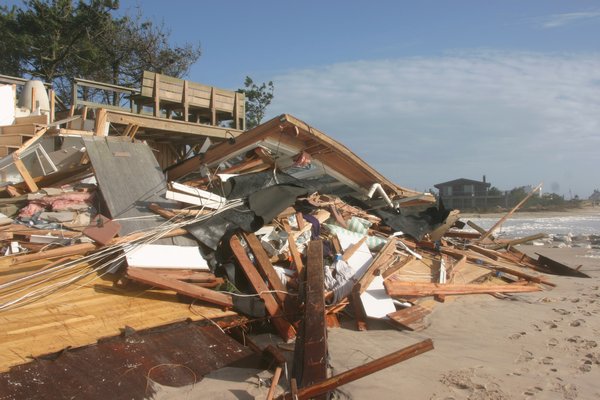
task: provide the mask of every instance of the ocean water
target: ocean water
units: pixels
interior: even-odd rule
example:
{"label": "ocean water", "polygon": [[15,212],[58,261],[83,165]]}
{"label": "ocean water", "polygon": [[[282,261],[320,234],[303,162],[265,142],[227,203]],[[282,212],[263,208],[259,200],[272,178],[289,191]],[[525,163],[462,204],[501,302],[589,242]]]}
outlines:
{"label": "ocean water", "polygon": [[[542,233],[550,235],[566,235],[579,236],[600,235],[600,213],[589,215],[572,215],[545,217],[543,216],[537,217],[513,215],[500,227],[495,231],[494,235],[498,237],[511,238],[517,238]],[[470,220],[479,226],[485,229],[489,229],[497,222],[499,218],[490,218],[486,217],[476,218],[466,218],[464,217],[460,219],[464,222]],[[472,229],[466,225],[466,228]]]}

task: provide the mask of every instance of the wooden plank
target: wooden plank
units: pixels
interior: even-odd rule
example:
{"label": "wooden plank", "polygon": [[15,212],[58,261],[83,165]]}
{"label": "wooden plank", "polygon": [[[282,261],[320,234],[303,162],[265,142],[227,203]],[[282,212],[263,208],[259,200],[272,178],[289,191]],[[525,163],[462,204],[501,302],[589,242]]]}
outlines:
{"label": "wooden plank", "polygon": [[227,308],[233,308],[233,300],[231,295],[197,286],[196,285],[165,277],[162,275],[151,270],[135,268],[128,268],[126,273],[128,278],[151,286],[173,290],[181,294]]}
{"label": "wooden plank", "polygon": [[484,248],[473,244],[469,244],[468,246],[467,244],[467,248],[473,251],[483,255],[494,260],[498,260],[499,257],[496,251]]}
{"label": "wooden plank", "polygon": [[37,192],[39,189],[29,172],[23,163],[22,160],[17,157],[17,152],[15,152],[13,158],[13,162],[19,173],[22,177],[26,185],[30,192]]}
{"label": "wooden plank", "polygon": [[285,314],[292,313],[296,311],[291,302],[291,298],[287,294],[287,289],[277,274],[270,261],[269,257],[256,236],[252,233],[243,232],[242,235],[255,257],[257,269],[268,283],[271,289],[275,291],[274,295],[275,297],[283,308]]}
{"label": "wooden plank", "polygon": [[376,275],[381,275],[381,270],[388,266],[394,257],[394,253],[396,249],[396,238],[392,236],[380,251],[363,274],[355,284],[354,287],[358,292],[360,294],[364,293],[372,282]]}
{"label": "wooden plank", "polygon": [[428,283],[421,282],[417,283],[413,282],[404,282],[387,280],[384,283],[386,290],[390,296],[394,297],[411,296],[457,295],[472,294],[509,293],[514,293],[540,291],[541,289],[535,285],[527,285],[523,286],[517,285],[495,285],[473,284],[450,284]]}
{"label": "wooden plank", "polygon": [[384,271],[382,275],[385,280],[397,272],[403,267],[412,261],[416,259],[413,255],[404,255],[404,257],[400,260],[394,263],[394,264]]}
{"label": "wooden plank", "polygon": [[353,310],[356,327],[358,331],[364,331],[368,330],[367,317],[361,301],[360,296],[354,289],[348,297],[351,306]]}
{"label": "wooden plank", "polygon": [[288,235],[288,241],[290,253],[292,257],[293,262],[298,274],[298,276],[302,276],[302,272],[304,267],[301,256],[298,250],[296,242],[292,234],[292,231],[287,218],[283,218],[282,223],[285,231]]}
{"label": "wooden plank", "polygon": [[348,261],[361,246],[366,242],[367,238],[368,237],[364,236],[357,242],[348,247],[344,253],[343,252],[342,258],[345,262],[349,262]]}
{"label": "wooden plank", "polygon": [[162,269],[158,268],[156,269],[152,269],[152,271],[157,273],[164,277],[190,282],[200,283],[205,282],[223,281],[223,278],[217,278],[213,273],[205,271],[190,270],[178,269]]}
{"label": "wooden plank", "polygon": [[295,398],[290,392],[277,398],[279,400],[307,400],[326,394],[343,385],[359,379],[391,366],[431,350],[434,349],[432,339],[427,339],[423,341],[369,362],[363,365],[354,368],[309,386],[298,389]]}
{"label": "wooden plank", "polygon": [[413,331],[419,331],[425,329],[426,327],[424,320],[426,316],[430,314],[432,311],[416,304],[413,306],[401,309],[393,313],[387,315],[391,324],[406,329]]}
{"label": "wooden plank", "polygon": [[323,244],[321,240],[314,240],[309,242],[307,252],[306,278],[305,311],[302,328],[303,356],[302,370],[300,374],[294,374],[299,384],[300,388],[308,386],[325,379],[327,375],[327,352],[328,354],[325,314],[324,288],[323,259]]}
{"label": "wooden plank", "polygon": [[238,136],[243,132],[232,128],[227,128],[216,126],[212,126],[190,122],[172,120],[151,116],[127,113],[114,110],[107,110],[109,123],[126,125],[130,123],[137,125],[148,131],[163,131],[167,133],[177,133],[193,135],[205,136],[224,139]]}
{"label": "wooden plank", "polygon": [[293,339],[296,333],[294,327],[287,321],[283,317],[282,309],[273,295],[269,290],[265,283],[246,253],[245,249],[236,235],[233,235],[230,239],[229,243],[232,251],[244,273],[255,291],[264,302],[267,311],[271,317],[272,322],[282,338],[287,341]]}
{"label": "wooden plank", "polygon": [[22,135],[31,136],[35,134],[37,130],[37,124],[13,124],[15,125],[2,126],[2,136],[17,135]]}
{"label": "wooden plank", "polygon": [[539,190],[542,188],[542,183],[541,183],[535,188],[522,200],[509,211],[506,215],[501,218],[486,232],[482,236],[480,240],[481,242],[487,238],[501,225],[530,198]]}
{"label": "wooden plank", "polygon": [[525,279],[532,282],[543,284],[554,287],[557,285],[541,277],[535,276],[519,271],[510,268],[499,266],[491,266],[490,268],[496,271],[516,276],[517,277]]}
{"label": "wooden plank", "polygon": [[482,236],[481,235],[478,231],[477,233],[473,232],[468,232],[449,230],[443,235],[446,237],[460,238],[469,239],[478,239]]}
{"label": "wooden plank", "polygon": [[20,147],[26,142],[33,137],[33,135],[25,134],[2,134],[0,137],[0,145],[5,146]]}
{"label": "wooden plank", "polygon": [[497,250],[511,246],[522,244],[547,237],[547,235],[543,233],[537,233],[539,234],[532,235],[525,237],[508,241],[507,242],[503,242],[490,246],[489,247],[493,250]]}

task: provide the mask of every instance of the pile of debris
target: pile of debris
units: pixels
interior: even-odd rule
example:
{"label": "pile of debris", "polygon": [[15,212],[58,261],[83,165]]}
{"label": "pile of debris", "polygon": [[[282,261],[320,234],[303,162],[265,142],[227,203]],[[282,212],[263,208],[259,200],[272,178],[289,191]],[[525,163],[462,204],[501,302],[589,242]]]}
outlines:
{"label": "pile of debris", "polygon": [[[106,130],[65,132],[61,121],[46,123],[36,118],[30,136],[0,161],[3,185],[0,189],[0,319],[7,329],[0,336],[2,355],[0,391],[11,398],[83,395],[94,399],[109,389],[115,398],[148,396],[148,380],[156,380],[157,366],[180,365],[159,374],[165,384],[180,385],[193,383],[210,371],[246,357],[267,357],[275,368],[269,399],[274,396],[286,359],[278,348],[260,349],[245,333],[265,329],[275,331],[285,343],[295,341],[290,382],[284,384],[287,398],[311,398],[325,395],[340,385],[434,348],[429,339],[337,376],[327,377],[327,328],[338,327],[341,319],[354,321],[357,330],[365,330],[373,320],[382,320],[401,330],[423,330],[432,307],[447,296],[488,293],[496,296],[535,291],[555,285],[536,272],[580,276],[586,275],[545,257],[531,258],[513,247],[530,239],[503,241],[493,238],[493,230],[465,231],[458,212],[436,205],[433,196],[408,190],[390,182],[340,143],[289,115],[283,115],[217,145],[196,146],[193,156],[162,169],[149,142],[126,135],[105,135]],[[100,371],[104,380],[88,379]],[[59,379],[76,384],[55,386]],[[224,331],[247,345],[234,342]],[[61,351],[50,359],[40,356]]]}

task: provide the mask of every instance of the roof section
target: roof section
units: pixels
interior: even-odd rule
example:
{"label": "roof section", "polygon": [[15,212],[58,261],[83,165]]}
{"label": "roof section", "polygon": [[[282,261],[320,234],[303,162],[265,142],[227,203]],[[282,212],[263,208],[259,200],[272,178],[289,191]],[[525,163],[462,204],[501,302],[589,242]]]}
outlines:
{"label": "roof section", "polygon": [[492,185],[488,182],[478,181],[464,178],[460,178],[458,179],[457,179],[441,183],[435,184],[434,187],[438,188],[438,189],[443,186],[457,185],[462,184],[485,185],[486,187],[490,187]]}
{"label": "roof section", "polygon": [[195,157],[187,160],[168,171],[169,180],[177,179],[196,170],[203,164],[214,166],[236,155],[261,145],[268,146],[275,142],[275,149],[286,148],[299,152],[303,151],[310,154],[311,158],[322,163],[331,174],[352,184],[356,190],[366,194],[373,184],[380,183],[391,199],[401,199],[414,197],[416,203],[433,203],[435,200],[433,196],[411,190],[397,185],[386,178],[346,147],[327,135],[290,115],[282,114],[259,126],[244,133],[236,138],[235,143],[223,142],[207,152],[203,158]]}

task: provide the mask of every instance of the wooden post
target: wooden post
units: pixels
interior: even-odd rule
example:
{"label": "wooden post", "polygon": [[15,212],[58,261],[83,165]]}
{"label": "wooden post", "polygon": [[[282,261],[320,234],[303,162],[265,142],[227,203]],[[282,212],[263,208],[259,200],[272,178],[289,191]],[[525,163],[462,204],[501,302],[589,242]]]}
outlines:
{"label": "wooden post", "polygon": [[189,105],[188,97],[189,87],[189,82],[186,80],[184,80],[183,87],[183,95],[182,93],[183,101],[183,105],[184,121],[188,123]]}
{"label": "wooden post", "polygon": [[32,113],[35,111],[36,107],[35,88],[36,87],[32,87],[31,92],[31,111]]}
{"label": "wooden post", "polygon": [[51,89],[47,92],[49,93],[50,103],[50,108],[49,123],[53,123],[55,118],[55,100],[56,102],[55,95],[55,91],[52,89]]}
{"label": "wooden post", "polygon": [[106,136],[105,131],[108,123],[108,119],[107,110],[102,108],[98,110],[96,117],[95,130],[94,135],[97,136]]}
{"label": "wooden post", "polygon": [[211,119],[211,125],[216,126],[217,123],[216,118],[216,104],[215,99],[216,95],[214,87],[211,87],[211,97],[210,101]]}
{"label": "wooden post", "polygon": [[154,91],[153,95],[154,99],[154,116],[159,118],[160,114],[160,78],[158,73],[155,73],[154,86]]}
{"label": "wooden post", "polygon": [[307,252],[306,279],[305,306],[305,314],[302,322],[301,333],[296,343],[295,357],[301,356],[301,360],[294,359],[294,376],[302,387],[310,386],[326,378],[327,374],[327,335],[325,317],[323,258],[323,245],[322,240],[314,240],[309,242]]}

